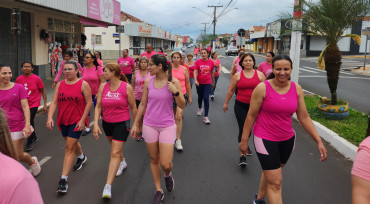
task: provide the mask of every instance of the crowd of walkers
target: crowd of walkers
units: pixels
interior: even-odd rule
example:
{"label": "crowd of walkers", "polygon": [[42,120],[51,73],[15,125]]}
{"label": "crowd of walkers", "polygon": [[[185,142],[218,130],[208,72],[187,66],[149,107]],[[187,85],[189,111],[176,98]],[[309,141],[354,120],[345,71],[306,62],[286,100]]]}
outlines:
{"label": "crowd of walkers", "polygon": [[[41,168],[36,157],[32,157],[24,151],[32,151],[34,143],[38,141],[36,133],[34,119],[42,98],[44,102],[42,108],[44,114],[48,113],[46,127],[50,130],[57,125],[65,142],[65,152],[61,174],[56,193],[68,193],[68,176],[70,172],[80,170],[87,159],[79,142],[80,136],[86,135],[92,132],[96,140],[104,133],[111,147],[106,183],[103,189],[102,198],[112,199],[112,185],[115,177],[120,176],[128,165],[123,154],[123,147],[129,137],[138,141],[145,141],[150,160],[150,167],[155,188],[153,203],[161,203],[164,198],[164,192],[161,186],[161,175],[163,175],[167,192],[173,191],[175,186],[173,167],[174,150],[183,151],[182,138],[183,116],[186,105],[192,105],[192,88],[195,84],[198,97],[198,109],[196,113],[199,117],[204,113],[203,122],[207,125],[211,124],[209,117],[210,99],[214,100],[216,87],[222,68],[217,52],[211,52],[205,48],[194,48],[194,54],[185,55],[179,52],[174,52],[167,58],[161,49],[157,54],[149,43],[145,51],[136,62],[130,57],[127,49],[123,50],[122,55],[116,63],[102,64],[100,52],[86,54],[83,67],[72,59],[72,53],[66,52],[60,69],[52,86],[55,90],[49,108],[46,106],[47,98],[44,86],[40,78],[32,73],[34,67],[31,62],[24,62],[21,67],[23,74],[16,79],[16,83],[11,83],[12,73],[10,66],[0,65],[0,162],[7,165],[11,171],[0,168],[1,186],[22,185],[10,194],[0,188],[0,197],[7,203],[43,203],[38,186],[33,176],[40,174]],[[232,64],[230,82],[223,107],[224,112],[228,111],[228,104],[235,93],[234,111],[238,127],[239,163],[241,167],[247,166],[247,156],[254,155],[250,146],[253,140],[255,152],[261,165],[262,171],[259,189],[252,203],[263,204],[266,196],[270,203],[282,203],[282,168],[286,165],[295,146],[296,134],[292,126],[292,115],[296,112],[298,120],[316,143],[321,156],[320,161],[327,159],[327,151],[312,122],[305,106],[303,91],[300,85],[289,80],[294,65],[287,55],[275,56],[273,52],[266,53],[266,61],[256,67],[255,56],[240,49]],[[368,137],[360,146],[352,171],[353,203],[369,203],[369,192],[363,189],[370,189],[370,145]],[[93,130],[90,127],[90,111],[94,104]],[[30,168],[31,175],[19,163],[14,160],[27,164]],[[57,110],[57,119],[55,124],[53,117]],[[63,72],[64,80],[58,82]],[[27,137],[26,148],[22,147]],[[31,200],[26,196],[33,195]],[[102,126],[98,125],[101,119]],[[200,58],[196,59],[199,52]],[[370,130],[370,118],[368,134]]]}

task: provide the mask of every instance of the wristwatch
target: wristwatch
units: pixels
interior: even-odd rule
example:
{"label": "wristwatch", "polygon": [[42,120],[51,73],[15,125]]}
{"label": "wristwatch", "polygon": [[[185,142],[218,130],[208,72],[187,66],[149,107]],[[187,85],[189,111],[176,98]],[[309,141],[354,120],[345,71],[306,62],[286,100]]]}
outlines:
{"label": "wristwatch", "polygon": [[177,93],[173,94],[173,96],[179,96],[179,92],[175,92]]}

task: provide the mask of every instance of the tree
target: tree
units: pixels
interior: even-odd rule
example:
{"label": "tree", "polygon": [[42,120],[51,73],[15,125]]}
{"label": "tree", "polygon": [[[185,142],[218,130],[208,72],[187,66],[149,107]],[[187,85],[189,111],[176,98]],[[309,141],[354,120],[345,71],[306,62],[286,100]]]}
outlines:
{"label": "tree", "polygon": [[352,37],[357,43],[361,42],[360,36],[354,34],[344,35],[344,31],[352,26],[357,21],[362,20],[364,16],[369,13],[370,7],[370,0],[321,0],[317,2],[307,1],[303,1],[304,9],[304,17],[307,23],[307,29],[315,35],[321,35],[325,37],[327,46],[323,51],[319,58],[319,68],[323,58],[327,75],[327,81],[331,95],[331,105],[337,105],[337,86],[339,78],[339,73],[341,65],[341,53],[337,44],[343,37]]}

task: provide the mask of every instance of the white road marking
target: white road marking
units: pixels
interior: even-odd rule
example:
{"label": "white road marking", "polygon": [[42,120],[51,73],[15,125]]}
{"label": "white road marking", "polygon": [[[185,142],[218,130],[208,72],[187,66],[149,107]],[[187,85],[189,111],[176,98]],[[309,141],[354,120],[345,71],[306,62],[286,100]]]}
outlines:
{"label": "white road marking", "polygon": [[303,91],[309,94],[311,94],[315,95],[316,94],[307,90],[303,89]]}
{"label": "white road marking", "polygon": [[[363,79],[370,80],[370,78],[362,77],[354,77],[340,76],[341,79]],[[313,75],[308,75],[306,76],[299,76],[301,79],[301,77],[304,78],[316,78],[314,77],[319,78],[325,78],[328,76]]]}
{"label": "white road marking", "polygon": [[315,71],[322,72],[326,72],[326,71],[318,69],[319,68],[314,68],[306,66],[302,66],[303,68],[308,69]]}
{"label": "white road marking", "polygon": [[300,68],[300,70],[313,73],[317,73],[319,72],[309,70],[309,69],[304,68]]}
{"label": "white road marking", "polygon": [[50,158],[51,160],[51,156],[48,156],[44,157],[41,161],[40,159],[39,164],[40,166],[47,162]]}
{"label": "white road marking", "polygon": [[225,73],[230,73],[230,71],[226,69],[226,68],[222,66],[222,72]]}

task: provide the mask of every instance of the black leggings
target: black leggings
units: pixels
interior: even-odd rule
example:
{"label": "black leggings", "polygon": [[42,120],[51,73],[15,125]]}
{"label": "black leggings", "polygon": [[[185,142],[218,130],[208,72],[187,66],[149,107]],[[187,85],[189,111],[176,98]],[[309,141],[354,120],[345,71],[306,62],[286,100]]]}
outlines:
{"label": "black leggings", "polygon": [[[38,108],[39,107],[32,107],[34,108],[30,108],[30,123],[31,125],[34,129],[35,130],[34,118],[35,118]],[[33,131],[30,136],[30,137],[27,138],[27,143],[32,143],[37,138],[36,135],[35,131]]]}
{"label": "black leggings", "polygon": [[247,115],[249,110],[250,104],[244,103],[237,100],[235,100],[234,111],[238,123],[239,129],[238,142],[240,143],[241,141],[244,125]]}

